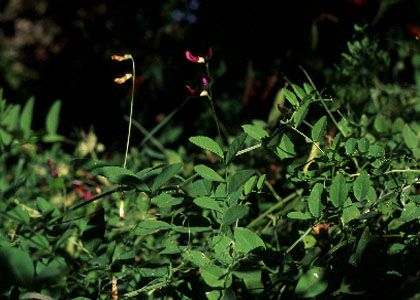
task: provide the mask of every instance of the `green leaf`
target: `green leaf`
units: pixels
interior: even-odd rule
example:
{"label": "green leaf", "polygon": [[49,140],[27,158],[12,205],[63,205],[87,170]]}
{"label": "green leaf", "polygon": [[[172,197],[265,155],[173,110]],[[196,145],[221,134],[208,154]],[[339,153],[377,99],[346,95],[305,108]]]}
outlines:
{"label": "green leaf", "polygon": [[228,177],[228,184],[230,192],[234,192],[242,188],[245,183],[255,174],[255,170],[251,169],[245,169],[236,172],[232,175]]}
{"label": "green leaf", "polygon": [[264,290],[264,286],[261,280],[261,276],[262,274],[261,270],[248,270],[246,271],[234,271],[232,272],[235,276],[244,281],[246,287],[251,293],[256,294],[260,293]]}
{"label": "green leaf", "polygon": [[349,138],[345,143],[345,150],[347,155],[352,156],[355,154],[357,144],[357,140],[354,138]]}
{"label": "green leaf", "polygon": [[27,102],[24,107],[20,118],[20,127],[23,132],[25,138],[27,138],[30,136],[31,130],[32,119],[33,115],[34,97],[31,97]]}
{"label": "green leaf", "polygon": [[26,287],[30,287],[33,282],[35,272],[33,262],[29,254],[17,248],[8,246],[4,246],[0,248],[0,262],[1,268],[6,275],[12,280],[12,282],[20,286]]}
{"label": "green leaf", "polygon": [[264,183],[266,178],[266,174],[262,174],[264,175],[259,176],[257,183],[257,190],[260,191],[262,190],[263,186]]}
{"label": "green leaf", "polygon": [[302,123],[306,116],[309,108],[309,106],[311,103],[311,101],[306,101],[296,110],[293,116],[294,122],[294,126],[295,128],[299,127],[301,123]]}
{"label": "green leaf", "polygon": [[250,124],[244,124],[246,125],[242,125],[242,127],[247,134],[253,138],[259,141],[260,141],[264,138],[269,136],[268,132],[261,127],[261,126]]}
{"label": "green leaf", "polygon": [[359,139],[357,143],[357,144],[359,151],[363,153],[368,152],[369,148],[369,142],[367,138],[363,137],[364,138]]}
{"label": "green leaf", "polygon": [[203,252],[195,250],[188,250],[182,254],[183,259],[187,260],[199,267],[203,267],[207,265],[211,264],[211,261]]}
{"label": "green leaf", "polygon": [[195,172],[205,179],[212,181],[222,182],[226,182],[225,181],[217,172],[210,168],[202,164],[199,164],[194,167]]}
{"label": "green leaf", "polygon": [[372,236],[369,231],[369,227],[365,225],[365,228],[358,242],[355,252],[350,256],[349,261],[350,264],[356,267],[360,264],[363,252],[372,238]]}
{"label": "green leaf", "polygon": [[353,191],[355,196],[358,201],[361,201],[365,199],[368,193],[371,184],[368,173],[366,171],[362,171],[356,179],[353,184]]}
{"label": "green leaf", "polygon": [[226,164],[229,164],[234,158],[237,152],[242,149],[246,139],[247,135],[242,133],[233,140],[230,144],[227,151],[226,158]]}
{"label": "green leaf", "polygon": [[37,267],[37,273],[38,273],[35,279],[37,283],[43,283],[47,282],[51,283],[52,282],[56,282],[65,276],[67,272],[68,268],[66,264],[65,259],[62,257],[55,257],[49,264],[39,271]]}
{"label": "green leaf", "polygon": [[369,148],[368,152],[370,156],[379,158],[383,158],[385,155],[385,150],[382,146],[376,145],[370,145]]}
{"label": "green leaf", "polygon": [[298,211],[292,211],[287,214],[287,217],[291,219],[308,220],[312,218],[312,217],[309,213],[305,212],[305,213]]}
{"label": "green leaf", "polygon": [[19,124],[20,108],[20,106],[18,105],[13,105],[8,111],[5,115],[3,120],[0,122],[5,125],[5,126],[8,130],[12,131],[17,129]]}
{"label": "green leaf", "polygon": [[289,137],[285,134],[283,134],[279,145],[276,149],[276,153],[280,159],[282,159],[291,158],[295,156],[294,144],[292,142]]}
{"label": "green leaf", "polygon": [[311,94],[314,90],[314,88],[312,86],[305,82],[303,85],[304,89],[307,94]]}
{"label": "green leaf", "polygon": [[415,203],[411,202],[410,201],[403,209],[400,218],[402,221],[407,222],[420,218],[420,207],[418,207]]}
{"label": "green leaf", "polygon": [[204,281],[208,286],[213,287],[218,287],[223,288],[228,287],[232,284],[232,279],[230,273],[229,275],[226,269],[215,265],[210,264],[200,268],[200,273]]}
{"label": "green leaf", "polygon": [[254,175],[246,181],[243,187],[244,195],[249,195],[253,190],[257,182],[257,175]]}
{"label": "green leaf", "polygon": [[213,210],[220,212],[222,211],[220,206],[217,201],[211,198],[206,196],[202,196],[195,199],[193,201],[196,205],[202,208]]}
{"label": "green leaf", "polygon": [[165,209],[163,208],[168,208],[179,204],[182,203],[183,199],[184,198],[178,197],[174,197],[171,195],[167,193],[162,193],[153,199],[153,202],[160,208]]}
{"label": "green leaf", "polygon": [[219,235],[221,236],[214,236],[211,240],[211,246],[215,254],[215,258],[221,262],[225,264],[230,264],[232,263],[234,259],[231,255],[231,248],[233,244],[233,241],[228,237],[224,235]]}
{"label": "green leaf", "polygon": [[416,149],[418,146],[419,142],[419,138],[417,138],[416,133],[406,124],[403,129],[402,132],[404,142],[410,150],[411,149]]}
{"label": "green leaf", "polygon": [[360,212],[356,205],[352,203],[352,202],[348,197],[346,201],[345,201],[343,207],[344,205],[342,216],[343,223],[346,224],[360,216]]}
{"label": "green leaf", "polygon": [[295,93],[299,98],[301,100],[303,100],[307,94],[306,93],[302,88],[295,84],[291,84],[292,88]]}
{"label": "green leaf", "polygon": [[312,190],[308,198],[308,205],[310,213],[315,217],[318,218],[321,216],[322,208],[323,210],[324,206],[321,202],[321,197],[323,190],[324,189],[322,184],[320,183],[316,183],[312,189]]}
{"label": "green leaf", "polygon": [[138,235],[146,235],[154,233],[163,230],[167,230],[173,227],[169,224],[165,222],[158,220],[145,220],[137,225],[135,232]]}
{"label": "green leaf", "polygon": [[327,120],[326,116],[323,116],[317,121],[313,127],[311,132],[311,136],[313,141],[317,142],[321,140],[325,134],[326,124],[327,124]]}
{"label": "green leaf", "polygon": [[347,198],[348,192],[349,190],[345,179],[343,175],[341,174],[337,174],[334,178],[331,185],[329,189],[329,196],[330,200],[335,207],[342,207],[344,203]]}
{"label": "green leaf", "polygon": [[135,173],[128,169],[116,166],[104,166],[106,167],[101,167],[93,169],[92,173],[96,175],[102,175],[109,179],[110,182],[117,184],[129,184],[129,185],[137,183],[140,181],[136,176]]}
{"label": "green leaf", "polygon": [[387,132],[389,129],[391,125],[389,120],[386,118],[385,118],[383,114],[378,114],[375,118],[374,123],[374,127],[377,132],[382,133]]}
{"label": "green leaf", "polygon": [[57,134],[57,132],[59,121],[59,117],[61,106],[61,102],[62,101],[58,100],[53,103],[53,104],[49,110],[46,120],[46,130],[48,135],[52,135],[52,136]]}
{"label": "green leaf", "polygon": [[234,223],[248,214],[249,208],[248,206],[242,205],[236,205],[229,207],[225,212],[223,218],[223,225],[226,226],[230,225]]}
{"label": "green leaf", "polygon": [[14,209],[10,210],[7,214],[11,217],[15,219],[17,221],[24,224],[29,225],[30,221],[30,218],[28,212],[22,209],[21,206],[16,206]]}
{"label": "green leaf", "polygon": [[300,277],[295,289],[296,293],[305,298],[314,297],[322,293],[326,290],[328,286],[328,282],[324,278],[326,273],[324,268],[318,267],[313,267],[305,273]]}
{"label": "green leaf", "polygon": [[288,88],[284,88],[283,91],[286,98],[293,106],[297,107],[299,104],[298,100],[297,99],[295,94],[287,89]]}
{"label": "green leaf", "polygon": [[206,296],[208,300],[221,300],[222,296],[222,291],[220,290],[211,290],[213,291],[209,291],[205,293]]}
{"label": "green leaf", "polygon": [[234,245],[235,249],[237,252],[241,252],[246,254],[259,247],[265,248],[265,245],[262,239],[255,233],[247,228],[237,227],[234,231],[234,239],[235,243]]}
{"label": "green leaf", "polygon": [[174,164],[171,164],[164,167],[162,171],[155,179],[152,186],[152,193],[154,193],[171,179],[180,171],[183,166],[183,163],[178,163]]}
{"label": "green leaf", "polygon": [[205,136],[194,136],[189,139],[190,142],[201,148],[209,151],[213,153],[218,156],[222,161],[224,156],[223,154],[223,150],[222,149],[217,142],[210,138]]}
{"label": "green leaf", "polygon": [[212,186],[212,182],[204,179],[199,179],[183,187],[183,189],[189,196],[194,198],[202,196],[206,196],[210,194]]}

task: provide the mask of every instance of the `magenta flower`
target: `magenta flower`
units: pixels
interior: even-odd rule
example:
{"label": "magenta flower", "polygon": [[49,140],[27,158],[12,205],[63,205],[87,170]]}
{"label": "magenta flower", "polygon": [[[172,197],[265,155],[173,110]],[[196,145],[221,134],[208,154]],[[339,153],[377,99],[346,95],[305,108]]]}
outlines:
{"label": "magenta flower", "polygon": [[202,76],[201,74],[201,82],[203,86],[208,86],[210,81],[209,77],[208,76],[203,74]]}
{"label": "magenta flower", "polygon": [[193,89],[191,86],[187,85],[186,86],[187,92],[192,96],[196,95],[197,94],[197,90]]}
{"label": "magenta flower", "polygon": [[186,85],[186,87],[187,91],[190,96],[207,96],[209,95],[207,90],[206,89],[202,89],[201,91],[194,89],[189,85]]}
{"label": "magenta flower", "polygon": [[203,63],[205,62],[203,57],[193,55],[188,49],[186,52],[185,50],[185,55],[188,61],[189,60],[190,62],[199,63]]}
{"label": "magenta flower", "polygon": [[185,55],[188,61],[195,63],[204,63],[210,59],[213,55],[213,51],[212,48],[209,48],[207,52],[207,55],[203,56],[197,56],[193,54],[188,50],[185,51]]}

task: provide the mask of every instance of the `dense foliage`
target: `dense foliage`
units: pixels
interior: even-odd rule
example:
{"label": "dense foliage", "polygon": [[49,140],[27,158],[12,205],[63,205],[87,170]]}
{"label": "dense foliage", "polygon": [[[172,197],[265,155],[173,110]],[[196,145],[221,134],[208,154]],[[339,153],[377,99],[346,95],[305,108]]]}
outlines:
{"label": "dense foliage", "polygon": [[[46,117],[44,130],[33,130],[32,122],[35,99],[29,99],[24,105],[12,104],[2,98],[0,104],[0,246],[1,294],[3,299],[102,299],[117,298],[228,299],[291,299],[300,297],[343,298],[350,296],[373,298],[384,295],[401,299],[416,299],[420,294],[419,270],[420,262],[419,234],[420,206],[419,190],[420,124],[419,82],[400,83],[397,71],[409,69],[413,75],[420,64],[410,57],[418,57],[418,40],[401,41],[397,55],[363,33],[363,28],[356,26],[356,34],[336,68],[327,74],[331,85],[325,90],[316,86],[304,69],[305,81],[301,83],[289,82],[279,90],[268,116],[235,125],[234,113],[222,105],[213,91],[212,50],[201,57],[187,51],[187,59],[199,68],[197,84],[188,86],[192,96],[150,131],[133,119],[133,134],[143,133],[146,137],[129,151],[127,163],[123,154],[103,152],[103,146],[92,131],[83,135],[72,151],[67,151],[72,142],[58,132],[61,102],[52,105]],[[203,119],[203,128],[185,128],[193,135],[185,139],[178,128],[167,126],[179,110],[198,104],[209,108],[197,117]]]}

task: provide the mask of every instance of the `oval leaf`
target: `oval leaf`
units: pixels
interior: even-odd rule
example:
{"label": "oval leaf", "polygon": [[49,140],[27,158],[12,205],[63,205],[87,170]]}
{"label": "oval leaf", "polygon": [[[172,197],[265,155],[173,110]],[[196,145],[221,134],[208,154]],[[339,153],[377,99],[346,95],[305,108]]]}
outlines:
{"label": "oval leaf", "polygon": [[337,174],[334,178],[331,185],[329,190],[329,194],[330,200],[335,207],[342,207],[347,198],[348,192],[348,187],[344,177],[342,174]]}
{"label": "oval leaf", "polygon": [[210,138],[205,136],[194,136],[189,139],[190,142],[201,148],[209,151],[213,153],[223,160],[224,154],[223,156],[223,151],[222,149],[217,142]]}
{"label": "oval leaf", "polygon": [[28,287],[31,286],[34,278],[34,267],[33,262],[28,253],[25,252],[20,249],[8,246],[0,247],[0,259],[1,269],[6,271],[8,275],[14,283],[20,286]]}
{"label": "oval leaf", "polygon": [[225,181],[217,172],[210,168],[202,164],[194,166],[194,169],[199,175],[205,179],[212,181],[223,182]]}
{"label": "oval leaf", "polygon": [[249,208],[248,206],[242,205],[235,205],[230,207],[225,211],[225,213],[223,219],[223,225],[226,226],[230,225],[236,222],[236,220],[240,219],[246,215],[248,214]]}
{"label": "oval leaf", "polygon": [[294,114],[293,116],[294,120],[294,125],[296,129],[301,123],[302,123],[306,116],[309,108],[309,106],[311,103],[312,102],[308,101],[301,106],[300,106]]}
{"label": "oval leaf", "polygon": [[358,201],[361,201],[365,199],[368,193],[370,186],[370,182],[368,173],[366,171],[362,171],[358,177],[356,179],[353,184],[353,191],[355,196]]}
{"label": "oval leaf", "polygon": [[206,196],[202,196],[195,199],[192,201],[198,206],[206,209],[215,210],[221,212],[221,208],[216,200]]}
{"label": "oval leaf", "polygon": [[326,116],[324,116],[318,120],[313,127],[311,132],[311,136],[313,141],[316,142],[320,141],[324,135],[326,127],[327,121],[327,120]]}
{"label": "oval leaf", "polygon": [[293,106],[297,106],[299,105],[296,95],[292,92],[285,88],[284,87],[283,91],[286,98]]}
{"label": "oval leaf", "polygon": [[171,164],[164,167],[162,171],[155,179],[153,183],[152,190],[153,194],[154,193],[161,187],[165,184],[176,174],[180,171],[183,166],[183,163],[177,163],[175,164]]}
{"label": "oval leaf", "polygon": [[320,267],[313,267],[305,273],[300,277],[296,287],[295,292],[305,298],[314,297],[324,292],[328,286],[328,282],[324,280],[325,273],[325,269]]}
{"label": "oval leaf", "polygon": [[321,195],[323,191],[323,185],[320,183],[316,183],[313,188],[309,196],[308,201],[308,205],[310,213],[315,217],[318,218],[320,217],[322,209],[323,209],[323,205],[321,202]]}
{"label": "oval leaf", "polygon": [[250,230],[246,228],[237,227],[234,232],[235,249],[237,252],[241,252],[246,254],[255,249],[259,247],[261,247],[265,248],[265,245],[263,241],[257,234]]}
{"label": "oval leaf", "polygon": [[266,130],[259,126],[250,124],[244,124],[246,125],[242,125],[242,127],[247,134],[253,138],[259,141],[260,141],[264,138],[269,136],[269,135]]}

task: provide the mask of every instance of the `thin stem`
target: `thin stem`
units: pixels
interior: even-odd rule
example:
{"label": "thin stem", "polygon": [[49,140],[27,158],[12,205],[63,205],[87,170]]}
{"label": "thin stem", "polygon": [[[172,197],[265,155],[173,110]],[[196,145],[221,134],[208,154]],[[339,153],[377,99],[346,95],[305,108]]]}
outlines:
{"label": "thin stem", "polygon": [[214,120],[216,124],[217,129],[219,138],[220,138],[221,142],[223,142],[219,121],[215,110],[212,94],[212,79],[210,75],[209,61],[208,63],[207,61],[205,65],[206,67],[206,71],[207,75],[209,78],[210,79],[208,91],[208,95],[207,97],[209,100],[211,108],[211,113]]}
{"label": "thin stem", "polygon": [[315,142],[310,138],[306,135],[294,127],[289,127],[293,130],[302,136],[306,139],[312,142],[315,147],[319,150],[325,155],[325,152],[318,146],[316,142]]}
{"label": "thin stem", "polygon": [[384,174],[399,173],[420,173],[420,170],[418,169],[393,169],[395,170],[391,170],[384,172]]}
{"label": "thin stem", "polygon": [[343,135],[345,137],[347,137],[347,135],[341,128],[338,123],[325,103],[325,102],[321,95],[318,91],[315,85],[309,75],[303,67],[299,66],[299,67],[303,72],[312,86],[315,90],[319,98],[319,99],[327,113],[335,125],[340,131]]}
{"label": "thin stem", "polygon": [[130,141],[131,133],[132,122],[133,110],[134,97],[135,87],[135,62],[133,58],[134,57],[131,57],[132,65],[132,75],[133,73],[132,82],[131,100],[130,105],[130,112],[129,119],[128,132],[127,139],[126,148],[123,166],[123,168],[126,168],[127,159],[128,155]]}
{"label": "thin stem", "polygon": [[[141,125],[141,123],[135,120],[132,120],[132,124],[140,131],[146,136],[150,135],[150,140],[164,155],[166,151],[166,150],[164,146],[155,138],[151,135],[149,131]],[[129,120],[128,117],[127,119]]]}
{"label": "thin stem", "polygon": [[276,210],[283,206],[283,205],[297,196],[301,194],[302,190],[301,189],[289,195],[282,199],[275,192],[275,197],[279,202],[264,212],[255,219],[250,223],[247,226],[247,228],[251,228],[257,225],[265,218],[271,213]]}
{"label": "thin stem", "polygon": [[295,248],[297,244],[303,240],[312,230],[312,226],[310,226],[302,235],[302,236],[298,237],[300,238],[296,240],[286,251],[286,253],[289,253],[290,252]]}

